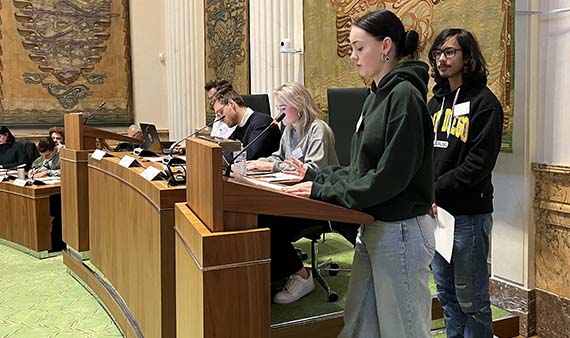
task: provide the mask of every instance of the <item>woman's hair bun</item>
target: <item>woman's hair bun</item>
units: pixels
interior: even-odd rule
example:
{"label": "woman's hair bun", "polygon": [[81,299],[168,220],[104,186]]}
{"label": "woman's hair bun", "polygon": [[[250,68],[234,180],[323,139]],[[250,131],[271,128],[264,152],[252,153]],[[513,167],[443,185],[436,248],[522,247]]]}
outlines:
{"label": "woman's hair bun", "polygon": [[416,31],[412,30],[410,30],[405,32],[403,41],[401,51],[402,56],[406,56],[412,54],[414,54],[417,50],[419,43],[419,35]]}

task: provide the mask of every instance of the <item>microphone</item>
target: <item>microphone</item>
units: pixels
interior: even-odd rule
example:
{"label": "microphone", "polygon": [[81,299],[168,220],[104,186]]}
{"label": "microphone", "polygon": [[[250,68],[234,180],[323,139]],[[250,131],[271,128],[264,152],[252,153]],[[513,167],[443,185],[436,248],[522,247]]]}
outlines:
{"label": "microphone", "polygon": [[194,136],[205,129],[210,127],[217,122],[223,120],[225,116],[221,116],[215,119],[201,128],[193,132],[181,139],[176,142],[169,147],[170,153],[172,153],[172,150],[179,144],[186,139]]}
{"label": "microphone", "polygon": [[270,128],[278,125],[278,123],[282,121],[286,115],[284,111],[282,113],[275,118],[274,118],[272,122],[248,144],[229,161],[224,175],[228,177],[230,176],[231,166],[240,155],[242,154],[253,144],[262,136],[267,133]]}
{"label": "microphone", "polygon": [[84,120],[83,125],[86,125],[88,120],[96,113],[102,109],[105,106],[106,102],[107,101],[102,101],[97,108],[93,111],[87,114],[87,116]]}

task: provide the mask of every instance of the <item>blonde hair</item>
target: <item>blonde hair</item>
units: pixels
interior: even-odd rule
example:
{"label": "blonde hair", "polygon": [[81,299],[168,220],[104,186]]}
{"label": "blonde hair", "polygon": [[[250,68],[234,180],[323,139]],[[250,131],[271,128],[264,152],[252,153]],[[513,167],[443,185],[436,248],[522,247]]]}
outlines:
{"label": "blonde hair", "polygon": [[294,108],[300,113],[300,122],[301,136],[305,135],[313,121],[319,119],[322,113],[308,90],[303,84],[296,82],[290,82],[283,84],[278,88],[274,92],[275,97],[280,99],[283,104],[289,107]]}

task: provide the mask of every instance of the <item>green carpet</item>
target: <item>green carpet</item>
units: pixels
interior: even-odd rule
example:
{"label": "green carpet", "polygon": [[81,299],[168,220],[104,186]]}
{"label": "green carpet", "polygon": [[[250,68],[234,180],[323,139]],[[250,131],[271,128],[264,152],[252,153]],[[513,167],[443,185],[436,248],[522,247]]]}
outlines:
{"label": "green carpet", "polygon": [[[0,244],[0,338],[118,338],[122,336],[119,330],[96,298],[68,274],[61,256],[41,260]],[[349,274],[340,272],[338,276],[325,276],[334,291],[339,294],[339,300],[334,303],[328,302],[326,293],[320,285],[309,295],[294,303],[286,305],[272,304],[271,313],[273,324],[324,314],[334,313],[343,310],[349,278]],[[341,268],[349,268],[353,257],[353,247],[343,238],[334,234],[327,234],[326,241],[319,244],[320,259],[325,259],[332,256]],[[441,330],[444,320],[435,320],[433,324],[435,337],[445,337]],[[308,253],[310,252],[310,241],[302,240],[295,245]],[[502,318],[510,314],[498,308],[493,308],[493,318]],[[430,281],[431,288],[435,291],[435,285]]]}
{"label": "green carpet", "polygon": [[0,244],[0,338],[114,338],[123,337],[120,332],[104,309],[93,296],[68,274],[60,256],[40,260]]}
{"label": "green carpet", "polygon": [[[334,313],[342,310],[346,300],[346,290],[348,285],[349,277],[349,273],[339,273],[338,276],[330,277],[325,274],[325,278],[329,284],[332,290],[336,291],[339,295],[339,301],[332,303],[327,301],[327,294],[321,286],[316,284],[316,290],[294,303],[285,305],[276,304],[272,304],[271,311],[272,324],[276,324],[317,315]],[[325,260],[331,257],[339,264],[341,268],[350,268],[352,261],[354,251],[351,244],[338,234],[327,234],[325,242],[319,242],[319,261]],[[310,255],[310,240],[302,239],[294,245]],[[511,314],[499,308],[493,307],[493,318],[503,318]],[[440,319],[432,322],[432,330],[438,330],[444,329],[444,320]],[[436,289],[432,276],[430,276],[430,288],[434,294]],[[444,338],[445,334],[439,334],[434,337]]]}

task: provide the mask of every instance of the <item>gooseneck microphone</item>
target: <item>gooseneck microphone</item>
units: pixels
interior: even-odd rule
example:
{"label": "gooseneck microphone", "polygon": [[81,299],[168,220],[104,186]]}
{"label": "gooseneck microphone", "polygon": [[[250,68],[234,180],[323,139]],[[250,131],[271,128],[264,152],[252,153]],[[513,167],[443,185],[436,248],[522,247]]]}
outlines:
{"label": "gooseneck microphone", "polygon": [[179,144],[186,139],[194,136],[207,128],[211,127],[214,124],[224,119],[223,115],[215,119],[201,128],[193,132],[181,139],[176,142],[169,147],[170,153],[172,153],[172,150]]}
{"label": "gooseneck microphone", "polygon": [[87,114],[87,116],[84,120],[83,125],[86,125],[88,120],[105,106],[106,102],[107,101],[102,101],[97,108],[93,111]]}
{"label": "gooseneck microphone", "polygon": [[277,124],[283,120],[286,115],[284,111],[282,113],[275,118],[274,118],[272,122],[248,144],[229,161],[224,175],[229,178],[231,170],[231,166],[240,155],[242,154],[252,145],[262,136],[267,133],[270,128],[277,125]]}

